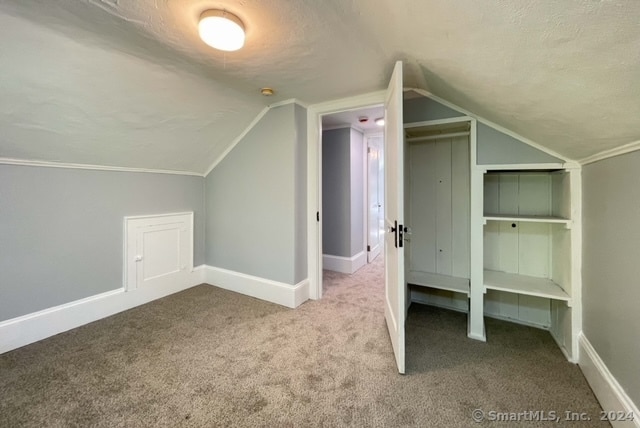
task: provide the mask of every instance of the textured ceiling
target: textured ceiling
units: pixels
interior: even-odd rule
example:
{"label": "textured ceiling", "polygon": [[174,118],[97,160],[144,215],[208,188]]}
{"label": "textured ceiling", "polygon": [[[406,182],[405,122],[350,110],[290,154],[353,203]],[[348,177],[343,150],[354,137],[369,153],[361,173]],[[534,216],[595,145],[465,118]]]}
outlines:
{"label": "textured ceiling", "polygon": [[[420,87],[574,160],[640,139],[640,0],[513,1],[509,0],[320,0],[193,0],[0,0],[0,157],[181,170],[204,172],[268,103],[295,97],[308,104],[383,89],[396,59],[405,60],[405,86]],[[196,24],[200,12],[210,7],[225,8],[241,17],[247,28],[247,43],[241,51],[225,54],[211,49],[198,40]],[[257,93],[260,86],[273,86],[278,94],[268,100]]]}

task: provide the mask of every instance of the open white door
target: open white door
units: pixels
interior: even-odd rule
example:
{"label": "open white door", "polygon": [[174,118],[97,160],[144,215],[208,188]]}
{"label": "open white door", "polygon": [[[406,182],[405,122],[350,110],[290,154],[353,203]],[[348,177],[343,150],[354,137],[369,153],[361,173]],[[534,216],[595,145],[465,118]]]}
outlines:
{"label": "open white door", "polygon": [[399,372],[405,374],[405,323],[406,287],[404,279],[404,262],[403,215],[404,199],[403,182],[404,172],[403,163],[404,159],[402,62],[398,61],[395,65],[385,99],[385,136],[384,140],[385,178],[385,197],[384,212],[386,231],[384,244],[385,258],[385,316]]}

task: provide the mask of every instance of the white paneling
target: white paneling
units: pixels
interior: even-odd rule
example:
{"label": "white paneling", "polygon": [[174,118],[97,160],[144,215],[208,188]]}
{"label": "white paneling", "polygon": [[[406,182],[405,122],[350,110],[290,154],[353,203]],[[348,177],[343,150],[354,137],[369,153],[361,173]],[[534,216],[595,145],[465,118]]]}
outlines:
{"label": "white paneling", "polygon": [[517,274],[549,278],[550,238],[550,224],[541,223],[519,222],[517,226],[519,239],[518,259],[519,265]]}
{"label": "white paneling", "polygon": [[518,295],[511,293],[506,293],[493,290],[487,290],[485,297],[485,313],[486,313],[499,318],[504,318],[518,320]]}
{"label": "white paneling", "polygon": [[412,302],[440,307],[462,312],[467,312],[469,307],[467,295],[455,292],[445,290],[421,287],[411,287],[411,298]]}
{"label": "white paneling", "polygon": [[452,213],[451,158],[451,139],[436,141],[436,198],[435,202],[436,208],[436,243],[437,247],[436,258],[437,268],[436,272],[445,275],[452,275]]}
{"label": "white paneling", "polygon": [[528,173],[519,175],[518,206],[519,210],[518,214],[529,215],[551,215],[551,179],[549,174]]}
{"label": "white paneling", "polygon": [[501,266],[500,261],[500,253],[499,249],[500,237],[500,226],[501,222],[492,221],[488,221],[484,227],[483,233],[484,237],[483,242],[483,248],[484,268],[492,270],[500,270]]}
{"label": "white paneling", "polygon": [[485,174],[484,179],[484,214],[496,214],[500,213],[500,200],[499,196],[500,176],[495,174]]}
{"label": "white paneling", "polygon": [[409,165],[407,197],[406,199],[409,213],[407,225],[411,227],[409,260],[408,267],[410,271],[429,272],[468,278],[470,269],[470,192],[469,143],[468,137],[459,137],[455,139],[448,138],[432,141],[408,144],[407,164]]}
{"label": "white paneling", "polygon": [[572,287],[571,288],[572,278],[571,276],[572,266],[571,236],[572,230],[566,228],[561,225],[550,225],[552,231],[551,236],[551,279],[562,287],[567,293],[571,295]]}
{"label": "white paneling", "polygon": [[435,142],[408,145],[409,154],[408,155],[410,180],[409,195],[406,202],[409,206],[408,226],[411,227],[410,256],[409,266],[411,270],[418,270],[436,272],[436,213],[435,204],[431,203],[436,197]]}
{"label": "white paneling", "polygon": [[570,181],[570,173],[564,172],[558,172],[551,174],[551,185],[552,209],[551,211],[552,215],[565,218],[572,218],[571,212]]}
{"label": "white paneling", "polygon": [[470,274],[470,178],[469,158],[470,154],[469,148],[468,138],[463,138],[459,137],[452,140],[452,219],[453,223],[452,236],[452,257],[453,261],[452,270],[452,275],[456,277],[461,277],[468,278]]}
{"label": "white paneling", "polygon": [[499,178],[499,214],[519,214],[518,205],[519,184],[518,175],[514,174],[501,174]]}
{"label": "white paneling", "polygon": [[498,254],[499,262],[498,270],[511,273],[519,273],[519,250],[519,231],[520,229],[519,222],[507,223],[503,222],[499,222],[499,229],[498,246],[497,250]]}
{"label": "white paneling", "polygon": [[522,295],[518,295],[518,319],[527,323],[546,327],[550,327],[550,303],[549,299],[521,294]]}

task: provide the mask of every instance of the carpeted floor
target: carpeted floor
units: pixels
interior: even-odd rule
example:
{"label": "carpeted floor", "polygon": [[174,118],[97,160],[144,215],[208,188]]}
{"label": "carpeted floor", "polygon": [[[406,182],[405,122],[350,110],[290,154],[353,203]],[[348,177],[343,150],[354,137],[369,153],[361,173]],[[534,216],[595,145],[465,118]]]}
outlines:
{"label": "carpeted floor", "polygon": [[[213,287],[202,285],[0,356],[0,427],[202,427],[225,426],[262,427],[417,426],[421,427],[516,426],[609,426],[598,419],[600,408],[578,367],[567,362],[547,332],[487,318],[487,344],[466,338],[466,315],[413,304],[407,322],[407,376],[397,374],[383,315],[382,263],[380,259],[351,276],[325,271],[325,299],[308,302],[294,311]],[[473,422],[472,410],[481,408],[489,419],[496,412],[519,412],[528,411],[557,412],[561,422]],[[563,420],[566,411],[587,413],[594,420],[578,424]]]}

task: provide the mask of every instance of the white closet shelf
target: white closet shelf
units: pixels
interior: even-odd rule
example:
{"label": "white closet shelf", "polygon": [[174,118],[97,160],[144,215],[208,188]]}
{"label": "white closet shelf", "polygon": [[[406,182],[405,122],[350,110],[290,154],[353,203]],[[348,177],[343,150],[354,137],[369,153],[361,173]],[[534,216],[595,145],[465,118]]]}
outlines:
{"label": "white closet shelf", "polygon": [[509,273],[489,270],[484,270],[484,280],[485,290],[490,289],[553,299],[567,301],[570,307],[570,296],[556,283],[549,279]]}
{"label": "white closet shelf", "polygon": [[460,293],[469,294],[469,279],[433,273],[418,271],[409,271],[406,279],[409,284],[456,292]]}
{"label": "white closet shelf", "polygon": [[554,216],[540,215],[524,215],[502,214],[484,214],[484,221],[506,221],[538,222],[541,223],[555,223],[569,225],[571,224],[571,220],[566,218]]}

